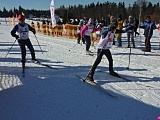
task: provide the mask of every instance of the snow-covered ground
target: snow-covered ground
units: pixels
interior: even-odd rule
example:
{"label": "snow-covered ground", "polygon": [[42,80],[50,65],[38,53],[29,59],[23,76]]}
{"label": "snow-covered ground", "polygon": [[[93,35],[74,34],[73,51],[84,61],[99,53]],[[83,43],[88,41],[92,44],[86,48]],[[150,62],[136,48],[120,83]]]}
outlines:
{"label": "snow-covered ground", "polygon": [[[107,74],[97,71],[100,70],[108,72],[108,62],[105,56],[103,58],[95,73],[94,79],[109,92],[118,98],[112,98],[100,91],[94,87],[80,81],[75,75],[80,75],[84,78],[94,62],[96,58],[96,55],[90,56],[85,55],[85,45],[76,44],[76,40],[64,38],[47,36],[47,35],[38,34],[36,35],[43,51],[43,55],[34,36],[31,32],[30,37],[35,49],[37,59],[42,62],[58,69],[56,70],[33,64],[29,62],[31,57],[29,51],[27,51],[26,75],[24,79],[22,76],[22,70],[20,60],[20,48],[16,42],[7,57],[5,58],[8,51],[11,47],[15,39],[11,37],[10,32],[13,27],[2,24],[0,26],[0,103],[0,120],[160,120],[155,118],[160,116],[160,52],[159,48],[160,40],[159,31],[155,30],[152,39],[152,53],[145,53],[140,50],[144,47],[143,29],[141,32],[141,38],[142,44],[140,44],[140,37],[135,37],[136,48],[131,50],[130,64],[129,69],[127,69],[129,62],[129,55],[130,49],[126,48],[127,44],[126,39],[126,34],[123,34],[123,47],[121,48],[114,46],[111,50],[114,62],[114,70],[124,77],[134,81],[132,82],[127,82],[118,78],[113,77]],[[91,46],[90,50],[96,52],[95,47]]]}

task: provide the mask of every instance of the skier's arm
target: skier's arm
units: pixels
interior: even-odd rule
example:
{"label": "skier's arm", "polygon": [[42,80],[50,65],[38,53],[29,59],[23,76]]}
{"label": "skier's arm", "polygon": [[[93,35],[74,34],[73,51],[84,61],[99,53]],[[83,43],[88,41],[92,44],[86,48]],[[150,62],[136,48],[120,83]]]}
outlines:
{"label": "skier's arm", "polygon": [[145,29],[148,25],[145,21],[144,23],[139,27]]}
{"label": "skier's arm", "polygon": [[103,39],[104,38],[104,36],[105,38],[108,33],[109,29],[107,28],[102,28],[101,34]]}
{"label": "skier's arm", "polygon": [[16,32],[18,29],[18,25],[15,25],[11,32],[11,35],[17,39],[20,37],[16,34]]}
{"label": "skier's arm", "polygon": [[155,22],[152,21],[151,25],[154,31],[154,29],[157,29],[157,25],[156,27]]}
{"label": "skier's arm", "polygon": [[34,28],[29,25],[28,24],[29,30],[33,32],[33,34],[36,34],[36,32]]}
{"label": "skier's arm", "polygon": [[84,32],[89,28],[86,26],[84,26],[81,31],[81,35],[83,38],[84,34]]}

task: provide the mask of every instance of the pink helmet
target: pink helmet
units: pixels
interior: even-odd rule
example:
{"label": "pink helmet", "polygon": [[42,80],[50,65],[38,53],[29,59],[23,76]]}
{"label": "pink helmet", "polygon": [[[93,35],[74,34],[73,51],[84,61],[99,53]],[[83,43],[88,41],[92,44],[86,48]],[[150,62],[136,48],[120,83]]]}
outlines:
{"label": "pink helmet", "polygon": [[24,15],[20,14],[18,16],[18,20],[23,19],[25,19]]}

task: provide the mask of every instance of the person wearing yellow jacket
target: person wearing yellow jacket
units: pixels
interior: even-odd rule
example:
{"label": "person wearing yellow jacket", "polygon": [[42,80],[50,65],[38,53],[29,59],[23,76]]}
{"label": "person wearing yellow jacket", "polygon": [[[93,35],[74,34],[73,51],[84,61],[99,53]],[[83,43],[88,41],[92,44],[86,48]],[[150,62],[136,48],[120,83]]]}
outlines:
{"label": "person wearing yellow jacket", "polygon": [[[117,26],[116,30],[118,31],[122,31],[123,27],[123,22],[124,22],[121,15],[119,15],[117,19],[118,26]],[[117,41],[118,45],[116,46],[121,47],[122,46],[122,42],[121,37],[122,39],[122,33],[116,33],[115,36],[117,39]]]}

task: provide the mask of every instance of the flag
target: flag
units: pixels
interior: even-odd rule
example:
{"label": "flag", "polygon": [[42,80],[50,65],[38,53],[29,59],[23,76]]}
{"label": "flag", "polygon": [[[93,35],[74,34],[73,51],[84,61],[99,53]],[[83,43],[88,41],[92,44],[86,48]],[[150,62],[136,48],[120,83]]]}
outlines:
{"label": "flag", "polygon": [[54,28],[56,25],[56,21],[54,11],[54,0],[51,0],[50,9],[51,15],[52,27]]}

